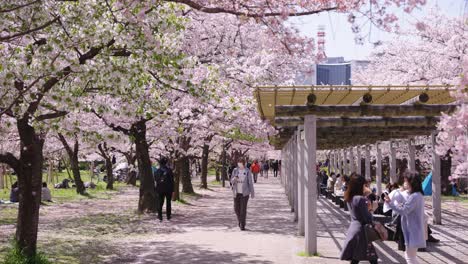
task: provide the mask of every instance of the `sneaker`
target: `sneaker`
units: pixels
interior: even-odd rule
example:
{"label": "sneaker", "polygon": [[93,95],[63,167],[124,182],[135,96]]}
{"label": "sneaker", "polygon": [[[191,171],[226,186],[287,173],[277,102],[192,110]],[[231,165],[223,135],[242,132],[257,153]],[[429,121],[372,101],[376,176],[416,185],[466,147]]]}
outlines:
{"label": "sneaker", "polygon": [[427,252],[426,248],[418,248],[418,252]]}
{"label": "sneaker", "polygon": [[440,240],[433,237],[434,236],[429,236],[427,240],[427,242],[436,243],[440,242]]}

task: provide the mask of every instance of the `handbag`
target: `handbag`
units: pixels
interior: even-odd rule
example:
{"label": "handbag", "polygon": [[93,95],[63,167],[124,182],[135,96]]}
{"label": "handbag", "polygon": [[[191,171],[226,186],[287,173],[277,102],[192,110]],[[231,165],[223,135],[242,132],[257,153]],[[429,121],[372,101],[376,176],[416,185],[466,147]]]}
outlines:
{"label": "handbag", "polygon": [[379,222],[375,222],[372,224],[368,224],[364,225],[364,229],[366,238],[368,242],[372,242],[374,241],[381,240],[383,241],[388,239],[388,232],[384,226]]}

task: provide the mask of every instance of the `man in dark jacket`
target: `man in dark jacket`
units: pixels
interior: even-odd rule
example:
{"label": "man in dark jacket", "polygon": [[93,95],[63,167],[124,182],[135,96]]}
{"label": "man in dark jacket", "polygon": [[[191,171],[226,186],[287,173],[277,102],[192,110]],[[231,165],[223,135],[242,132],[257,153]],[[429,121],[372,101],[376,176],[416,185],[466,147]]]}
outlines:
{"label": "man in dark jacket", "polygon": [[174,179],[172,170],[167,166],[168,158],[162,157],[159,161],[160,166],[154,173],[154,177],[156,189],[156,193],[158,196],[158,202],[157,206],[158,214],[158,219],[162,222],[162,210],[164,203],[165,198],[166,200],[166,211],[167,219],[170,220],[171,218],[171,203],[172,195],[174,188]]}

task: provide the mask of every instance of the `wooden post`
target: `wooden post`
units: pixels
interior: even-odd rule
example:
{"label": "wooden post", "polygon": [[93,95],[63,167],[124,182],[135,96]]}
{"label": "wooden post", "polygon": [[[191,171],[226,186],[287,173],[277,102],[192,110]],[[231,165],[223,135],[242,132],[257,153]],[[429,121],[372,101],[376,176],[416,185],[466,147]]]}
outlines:
{"label": "wooden post", "polygon": [[362,175],[362,170],[361,153],[361,146],[357,146],[356,148],[357,154],[357,166],[356,173],[360,175]]}
{"label": "wooden post", "polygon": [[441,205],[441,169],[440,164],[441,166],[440,158],[435,149],[436,147],[436,133],[431,133],[432,149],[432,160],[433,164],[432,169],[432,204],[433,224],[440,225],[442,224]]}
{"label": "wooden post", "polygon": [[348,151],[349,157],[349,174],[354,173],[352,172],[356,172],[355,166],[354,155],[354,150],[353,148],[349,148],[349,153]]}
{"label": "wooden post", "polygon": [[366,145],[365,148],[365,176],[368,181],[370,181],[372,180],[371,175],[370,158],[370,146]]}
{"label": "wooden post", "polygon": [[393,141],[390,141],[390,183],[392,184],[397,182],[398,181],[396,173],[396,166],[397,168],[396,161],[396,150]]}
{"label": "wooden post", "polygon": [[379,143],[377,143],[376,146],[376,153],[377,151],[376,160],[376,177],[377,193],[378,197],[380,197],[382,193],[382,155],[381,150],[379,147]]}
{"label": "wooden post", "polygon": [[345,175],[349,175],[348,157],[348,149],[343,149],[343,172]]}
{"label": "wooden post", "polygon": [[298,232],[300,236],[304,235],[305,226],[304,209],[304,189],[305,191],[304,184],[304,156],[303,151],[304,147],[304,143],[301,137],[301,131],[303,130],[303,126],[299,126],[297,132],[297,155],[298,157],[296,162],[297,166],[298,184],[297,189],[298,187]]}
{"label": "wooden post", "polygon": [[338,173],[343,174],[344,174],[344,170],[343,163],[344,165],[343,153],[343,149],[339,149],[337,153],[338,161]]}
{"label": "wooden post", "polygon": [[298,160],[298,143],[297,136],[298,132],[296,131],[292,139],[293,145],[293,161],[292,165],[293,169],[293,186],[292,184],[293,190],[293,199],[294,217],[294,221],[298,221],[298,172],[297,168]]}
{"label": "wooden post", "polygon": [[408,139],[407,141],[409,150],[409,154],[408,167],[409,171],[413,171],[414,172],[416,171],[415,160],[415,148],[413,144],[412,143],[412,139]]}
{"label": "wooden post", "polygon": [[308,114],[305,118],[305,140],[304,155],[305,161],[304,170],[306,171],[305,176],[305,218],[305,253],[309,255],[313,255],[317,254],[317,203],[316,160],[316,117]]}

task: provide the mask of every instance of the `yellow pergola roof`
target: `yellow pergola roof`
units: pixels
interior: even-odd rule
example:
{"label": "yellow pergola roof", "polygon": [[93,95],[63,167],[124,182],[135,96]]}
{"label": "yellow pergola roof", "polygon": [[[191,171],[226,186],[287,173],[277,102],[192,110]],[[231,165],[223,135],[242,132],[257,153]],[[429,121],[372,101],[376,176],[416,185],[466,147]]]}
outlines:
{"label": "yellow pergola roof", "polygon": [[259,111],[262,117],[274,122],[275,116],[275,106],[286,105],[305,105],[309,94],[314,93],[316,97],[316,101],[315,105],[322,106],[345,105],[352,105],[358,103],[365,93],[371,93],[373,100],[372,105],[399,105],[417,97],[424,92],[429,95],[429,101],[425,104],[448,104],[452,103],[456,100],[450,96],[450,91],[456,89],[452,86],[446,85],[414,86],[340,86],[334,85],[332,86],[261,86],[256,88],[256,96],[258,103]]}

